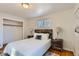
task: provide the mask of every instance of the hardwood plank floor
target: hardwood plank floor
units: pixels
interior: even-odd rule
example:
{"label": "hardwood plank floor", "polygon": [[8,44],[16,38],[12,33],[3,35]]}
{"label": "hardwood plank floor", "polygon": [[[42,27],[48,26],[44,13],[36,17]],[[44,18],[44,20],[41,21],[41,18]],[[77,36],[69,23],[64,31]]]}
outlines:
{"label": "hardwood plank floor", "polygon": [[48,51],[52,52],[53,53],[58,54],[60,56],[74,56],[74,53],[72,51],[64,50],[60,51],[62,50],[53,49],[51,47]]}

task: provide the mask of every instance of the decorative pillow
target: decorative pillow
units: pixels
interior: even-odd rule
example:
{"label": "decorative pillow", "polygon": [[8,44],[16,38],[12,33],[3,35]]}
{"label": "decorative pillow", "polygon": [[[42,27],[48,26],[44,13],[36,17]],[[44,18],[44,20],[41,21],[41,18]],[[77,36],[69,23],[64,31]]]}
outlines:
{"label": "decorative pillow", "polygon": [[45,40],[49,39],[49,34],[39,33],[34,33],[34,38],[35,40],[37,35],[41,35],[41,38],[42,40],[45,39],[43,40],[47,39]]}
{"label": "decorative pillow", "polygon": [[42,39],[47,40],[49,39],[49,34],[43,34]]}
{"label": "decorative pillow", "polygon": [[41,35],[42,37],[43,33],[34,33],[34,38],[35,40],[37,35]]}
{"label": "decorative pillow", "polygon": [[35,39],[41,40],[42,38],[42,36],[40,35],[36,35],[36,38]]}

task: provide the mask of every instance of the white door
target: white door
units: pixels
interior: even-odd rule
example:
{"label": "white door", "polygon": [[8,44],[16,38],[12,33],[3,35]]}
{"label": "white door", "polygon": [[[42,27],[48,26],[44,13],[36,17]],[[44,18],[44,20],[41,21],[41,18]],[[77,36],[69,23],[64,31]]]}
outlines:
{"label": "white door", "polygon": [[4,35],[3,39],[4,38],[3,42],[5,43],[3,44],[7,43],[19,40],[22,40],[23,38],[23,28],[22,27],[10,26],[4,26],[3,29],[3,37]]}
{"label": "white door", "polygon": [[0,48],[4,47],[3,46],[3,21],[1,17],[0,18]]}

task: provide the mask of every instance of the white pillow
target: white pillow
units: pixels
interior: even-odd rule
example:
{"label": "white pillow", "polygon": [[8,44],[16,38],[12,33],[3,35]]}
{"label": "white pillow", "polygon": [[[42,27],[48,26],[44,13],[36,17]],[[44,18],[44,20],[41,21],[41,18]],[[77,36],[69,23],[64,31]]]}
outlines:
{"label": "white pillow", "polygon": [[43,40],[47,39],[45,40],[49,39],[49,34],[39,33],[34,33],[34,39],[35,39],[37,35],[41,35],[42,36],[41,39]]}
{"label": "white pillow", "polygon": [[43,40],[45,40],[49,39],[49,34],[43,34],[42,37]]}

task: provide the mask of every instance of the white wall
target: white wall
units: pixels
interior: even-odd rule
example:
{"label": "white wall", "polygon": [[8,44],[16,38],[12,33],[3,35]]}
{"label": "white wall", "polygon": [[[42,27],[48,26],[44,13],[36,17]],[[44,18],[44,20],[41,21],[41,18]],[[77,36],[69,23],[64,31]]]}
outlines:
{"label": "white wall", "polygon": [[63,38],[64,42],[64,46],[63,44],[64,49],[74,51],[74,26],[75,22],[74,24],[75,18],[74,20],[73,16],[74,18],[73,13],[74,10],[69,10],[65,11],[55,14],[49,17],[53,20],[54,24],[54,27],[58,27],[58,26],[62,28],[63,30],[63,35],[60,37]]}
{"label": "white wall", "polygon": [[25,19],[24,26],[24,39],[26,39],[28,35],[31,35],[32,28],[34,30],[36,27],[35,23],[36,25],[36,19],[32,19],[31,21],[31,19],[27,19],[26,21]]}
{"label": "white wall", "polygon": [[[75,10],[73,7],[73,9],[61,12],[58,13],[50,16],[51,19],[54,19],[54,26],[61,26],[63,29],[63,34],[62,38],[64,39],[64,49],[70,50],[74,52],[74,54],[79,56],[79,45],[78,47],[79,41],[79,34],[75,33],[75,27],[79,26],[79,14],[78,12],[76,16],[75,13],[74,13],[77,8],[78,6],[79,8],[79,3],[75,8]],[[77,16],[78,14],[78,18]]]}
{"label": "white wall", "polygon": [[24,25],[24,29],[23,27],[24,31],[23,30],[24,36],[23,34],[24,38],[25,40],[29,34],[30,36],[30,23],[28,18],[26,21],[25,19]]}
{"label": "white wall", "polygon": [[24,21],[24,18],[23,18],[16,16],[10,14],[2,13],[0,11],[0,16],[3,18],[7,18],[13,20],[20,21]]}
{"label": "white wall", "polygon": [[[79,56],[79,33],[75,33],[74,35],[74,39],[75,39],[74,41],[75,45],[74,43],[75,46],[75,50],[74,48],[75,52],[75,55]],[[78,26],[79,26],[79,9],[78,11],[77,13],[76,13],[74,19],[75,17],[74,21],[75,19],[74,24],[74,28]],[[78,8],[79,8],[79,4],[78,3],[76,7],[75,8],[75,12],[77,9]]]}

